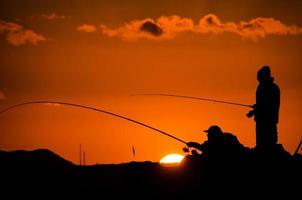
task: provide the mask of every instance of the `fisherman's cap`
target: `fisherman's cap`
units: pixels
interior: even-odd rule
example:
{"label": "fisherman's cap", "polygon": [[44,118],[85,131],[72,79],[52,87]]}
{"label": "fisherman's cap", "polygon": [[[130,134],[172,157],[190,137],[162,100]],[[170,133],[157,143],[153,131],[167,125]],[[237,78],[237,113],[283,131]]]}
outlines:
{"label": "fisherman's cap", "polygon": [[208,130],[204,130],[203,132],[208,133],[216,133],[214,132],[218,133],[222,133],[222,131],[219,126],[215,125],[214,125],[210,127],[209,128]]}

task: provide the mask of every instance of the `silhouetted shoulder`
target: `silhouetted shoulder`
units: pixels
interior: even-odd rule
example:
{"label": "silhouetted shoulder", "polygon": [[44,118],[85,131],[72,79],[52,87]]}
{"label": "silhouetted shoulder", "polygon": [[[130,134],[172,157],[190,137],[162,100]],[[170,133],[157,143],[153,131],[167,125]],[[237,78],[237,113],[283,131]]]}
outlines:
{"label": "silhouetted shoulder", "polygon": [[239,141],[235,135],[231,134],[232,133],[225,132],[224,134],[224,138],[229,141],[235,142],[239,143]]}
{"label": "silhouetted shoulder", "polygon": [[[224,133],[224,142],[225,146],[231,150],[240,151],[240,149],[244,148],[244,145],[242,145],[236,136],[230,133]],[[238,151],[237,153],[239,153]]]}

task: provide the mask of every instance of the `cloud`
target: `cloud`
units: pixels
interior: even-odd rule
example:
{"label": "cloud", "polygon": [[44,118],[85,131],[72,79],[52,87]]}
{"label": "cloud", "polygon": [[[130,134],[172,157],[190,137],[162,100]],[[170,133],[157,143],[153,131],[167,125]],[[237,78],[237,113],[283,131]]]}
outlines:
{"label": "cloud", "polygon": [[140,20],[134,20],[124,24],[116,28],[111,28],[103,24],[99,25],[103,34],[109,37],[117,37],[123,40],[130,41],[134,41],[142,38],[156,40],[172,39],[176,36],[182,33],[209,34],[213,34],[232,33],[244,38],[255,40],[266,37],[270,35],[295,35],[302,34],[302,28],[295,25],[287,25],[278,20],[271,18],[258,17],[247,21],[242,21],[238,23],[234,22],[224,22],[217,16],[213,14],[209,14],[200,18],[199,22],[195,25],[192,18],[184,18],[176,15],[168,16],[162,16],[156,19],[148,18]]}
{"label": "cloud", "polygon": [[199,20],[199,24],[195,27],[194,31],[197,33],[211,33],[215,34],[225,32],[235,32],[236,28],[236,24],[233,22],[222,23],[220,19],[215,15],[211,14],[209,14],[203,17]]}
{"label": "cloud", "polygon": [[28,29],[23,29],[25,28],[21,25],[11,22],[7,22],[0,20],[0,34],[6,34],[6,40],[11,44],[15,46],[18,46],[28,44],[36,45],[38,43],[46,40],[45,36]]}
{"label": "cloud", "polygon": [[145,28],[143,28],[143,24],[148,23],[152,23],[160,29],[162,29],[151,19],[145,19],[141,20],[135,20],[125,24],[115,29],[110,28],[105,25],[100,25],[101,30],[103,34],[109,37],[117,37],[123,40],[129,41],[133,41],[141,38],[156,39],[157,36],[155,35]]}
{"label": "cloud", "polygon": [[45,15],[45,14],[41,16],[45,19],[50,20],[56,20],[65,19],[66,17],[67,16],[56,14],[57,13],[52,13],[49,15]]}
{"label": "cloud", "polygon": [[188,18],[184,18],[174,15],[172,16],[162,16],[156,19],[156,20],[149,18],[144,19],[140,20],[136,20],[126,23],[119,27],[114,29],[110,28],[105,25],[100,25],[101,30],[103,34],[109,37],[117,37],[122,39],[131,41],[136,40],[142,38],[157,40],[167,39],[172,38],[177,34],[183,32],[192,31],[194,26],[193,20]]}
{"label": "cloud", "polygon": [[92,32],[96,32],[96,27],[93,25],[85,24],[83,24],[77,27],[77,29],[78,31],[92,33]]}
{"label": "cloud", "polygon": [[247,22],[239,22],[241,23],[237,25],[237,31],[239,35],[250,38],[255,39],[260,37],[263,38],[269,35],[297,35],[302,33],[302,28],[295,25],[287,25],[278,20],[276,20],[273,18],[264,18],[260,17],[251,20]]}
{"label": "cloud", "polygon": [[223,23],[216,15],[210,14],[200,19],[199,23],[196,29],[196,32],[201,33],[219,33],[228,32],[236,34],[244,38],[247,38],[255,40],[259,38],[263,38],[272,35],[296,35],[302,33],[302,28],[295,25],[287,25],[278,20],[271,18],[258,17],[249,21],[242,21],[239,23],[231,22],[227,22]]}
{"label": "cloud", "polygon": [[9,32],[7,35],[7,41],[11,44],[15,46],[18,46],[27,44],[31,44],[35,45],[39,42],[47,40],[46,39],[43,35],[33,32],[35,31],[29,30],[20,30],[22,31],[13,32]]}
{"label": "cloud", "polygon": [[0,32],[9,31],[18,31],[22,29],[22,26],[15,23],[9,22],[7,22],[0,20]]}

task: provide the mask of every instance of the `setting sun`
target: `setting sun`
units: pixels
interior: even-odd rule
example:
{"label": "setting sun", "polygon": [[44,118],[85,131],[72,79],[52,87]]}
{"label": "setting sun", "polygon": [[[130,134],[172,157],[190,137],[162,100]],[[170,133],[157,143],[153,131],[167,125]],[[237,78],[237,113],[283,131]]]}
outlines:
{"label": "setting sun", "polygon": [[169,154],[165,156],[160,160],[160,163],[165,164],[177,164],[181,162],[183,160],[184,156],[179,154]]}

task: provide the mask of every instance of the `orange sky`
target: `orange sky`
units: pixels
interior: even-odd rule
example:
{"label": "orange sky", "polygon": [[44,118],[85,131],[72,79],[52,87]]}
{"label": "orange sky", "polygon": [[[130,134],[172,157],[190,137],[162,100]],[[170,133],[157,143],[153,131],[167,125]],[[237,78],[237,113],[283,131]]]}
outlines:
{"label": "orange sky", "polygon": [[[254,103],[256,86],[256,73],[260,66],[267,64],[271,66],[273,75],[281,90],[281,105],[279,131],[279,141],[291,154],[298,144],[301,134],[300,117],[302,113],[301,100],[302,78],[302,24],[301,17],[302,3],[298,1],[209,1],[128,1],[116,0],[112,1],[50,0],[41,1],[31,0],[24,2],[13,0],[0,2],[0,110],[15,103],[33,100],[58,100],[94,106],[124,115],[154,126],[187,141],[203,141],[207,138],[201,131],[213,124],[218,124],[226,131],[234,133],[244,145],[252,148],[255,144],[254,121],[245,117],[248,109],[225,105],[163,97],[134,97],[129,95],[135,93],[168,93],[219,99],[250,104]],[[140,126],[102,114],[60,106],[27,106],[0,116],[0,149],[6,150],[47,148],[78,164],[78,150],[80,142],[86,153],[87,163],[115,163],[146,160],[157,161],[168,153],[182,153],[183,144]],[[132,157],[132,146],[136,147],[136,158]]]}

